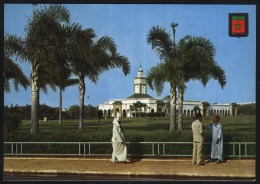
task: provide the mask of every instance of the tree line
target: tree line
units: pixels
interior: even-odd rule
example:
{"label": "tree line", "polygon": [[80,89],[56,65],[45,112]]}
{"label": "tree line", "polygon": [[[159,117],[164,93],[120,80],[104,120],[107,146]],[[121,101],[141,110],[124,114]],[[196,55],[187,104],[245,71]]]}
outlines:
{"label": "tree line", "polygon": [[[117,52],[116,44],[110,36],[104,36],[98,39],[93,28],[84,29],[81,25],[70,20],[70,13],[68,9],[61,5],[50,5],[40,9],[34,9],[32,17],[28,18],[24,38],[13,35],[5,34],[4,39],[4,86],[5,92],[10,92],[10,86],[9,81],[12,80],[16,90],[18,90],[18,84],[22,85],[26,89],[29,85],[32,91],[31,96],[31,127],[30,134],[37,134],[39,131],[39,106],[40,102],[39,91],[47,92],[47,86],[49,86],[54,90],[59,89],[60,96],[59,99],[60,104],[59,111],[59,123],[62,123],[62,93],[68,85],[78,85],[79,89],[79,130],[83,130],[83,124],[85,96],[86,89],[85,84],[86,79],[96,83],[100,74],[113,68],[121,68],[124,75],[130,74],[130,64],[127,58]],[[155,26],[150,29],[147,38],[147,42],[158,55],[161,62],[148,70],[147,81],[149,87],[153,90],[155,89],[158,95],[162,93],[165,83],[170,84],[170,132],[176,130],[175,124],[178,116],[178,129],[182,131],[183,117],[183,107],[184,95],[186,88],[186,83],[192,80],[198,80],[205,86],[210,79],[216,79],[222,89],[226,84],[226,78],[224,70],[219,66],[215,60],[215,48],[210,40],[202,37],[197,37],[188,35],[178,41],[175,38],[177,23],[171,23],[171,32],[168,32],[164,27]],[[22,61],[29,62],[31,69],[30,79],[25,76],[19,67],[12,59],[17,57]],[[176,101],[178,95],[178,114],[176,114]],[[138,104],[132,107],[134,110],[140,108]],[[76,79],[71,77],[76,75]]]}
{"label": "tree line", "polygon": [[[8,106],[4,106],[4,110],[6,114],[16,114],[20,116],[22,120],[30,120],[31,116],[31,105],[20,106],[18,105],[11,105],[10,107]],[[59,107],[53,107],[49,106],[46,104],[40,104],[39,107],[39,118],[41,122],[45,116],[49,120],[58,120],[59,118]],[[77,105],[72,105],[67,109],[63,110],[62,114],[64,119],[77,119],[79,115],[79,106]],[[83,113],[85,118],[98,118],[98,108],[93,106],[89,104],[84,106],[84,113]]]}
{"label": "tree line", "polygon": [[238,107],[238,115],[256,115],[256,103],[252,103],[248,104],[239,104]]}

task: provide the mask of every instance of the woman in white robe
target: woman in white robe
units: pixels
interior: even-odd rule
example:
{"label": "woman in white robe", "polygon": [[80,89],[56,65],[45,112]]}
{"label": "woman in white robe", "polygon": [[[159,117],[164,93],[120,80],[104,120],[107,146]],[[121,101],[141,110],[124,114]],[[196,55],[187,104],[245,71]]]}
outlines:
{"label": "woman in white robe", "polygon": [[211,159],[217,159],[217,163],[219,163],[223,162],[223,136],[222,125],[219,123],[220,117],[219,115],[215,115],[214,118],[213,123],[208,126],[212,133],[212,137],[211,154]]}
{"label": "woman in white robe", "polygon": [[126,142],[124,137],[124,133],[122,128],[120,124],[119,117],[115,117],[112,123],[113,123],[112,140],[111,139],[112,143],[113,150],[111,162],[114,163],[116,162],[116,160],[120,162],[130,162],[127,158],[127,151]]}

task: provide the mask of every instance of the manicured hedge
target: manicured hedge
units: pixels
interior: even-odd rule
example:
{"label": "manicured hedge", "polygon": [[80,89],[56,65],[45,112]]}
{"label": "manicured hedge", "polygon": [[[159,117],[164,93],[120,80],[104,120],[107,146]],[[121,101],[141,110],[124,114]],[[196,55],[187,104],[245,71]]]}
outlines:
{"label": "manicured hedge", "polygon": [[[4,141],[7,142],[107,142],[111,141],[112,132],[105,132],[101,134],[103,135],[98,134],[78,133],[73,132],[69,133],[66,132],[62,133],[62,132],[50,134],[51,133],[40,133],[37,135],[31,135],[28,133],[20,132],[16,132],[4,134]],[[188,130],[179,131],[177,130],[170,134],[168,131],[158,131],[155,133],[139,132],[128,130],[125,134],[125,138],[127,142],[192,142],[192,132]],[[229,130],[228,132],[224,132],[224,142],[256,142],[256,135],[254,131],[249,133],[245,132],[241,132]],[[210,131],[204,129],[204,142],[211,142],[211,137],[212,135]]]}
{"label": "manicured hedge", "polygon": [[[176,131],[172,133],[158,132],[154,134],[145,134],[147,133],[140,134],[130,131],[126,132],[125,138],[127,142],[131,142],[128,145],[128,153],[131,154],[139,154],[139,155],[151,153],[151,145],[138,144],[138,142],[192,142],[192,132],[187,130],[183,131]],[[69,134],[65,133],[52,134],[42,133],[38,135],[32,135],[24,133],[19,133],[18,132],[11,134],[5,134],[5,142],[111,142],[111,134],[108,133],[103,135],[92,135],[88,136],[87,134],[73,133]],[[24,145],[23,151],[26,152],[27,151],[31,153],[47,153],[51,154],[58,153],[66,153],[77,154],[79,149],[78,145],[62,145],[49,144],[45,145]],[[255,142],[255,134],[239,133],[235,131],[229,131],[224,134],[224,142]],[[192,150],[192,146],[189,144],[183,144],[179,145],[168,145],[165,150],[165,154],[180,154],[186,155],[191,154]],[[98,145],[92,145],[91,149],[91,153],[111,154],[112,150],[112,146],[110,144],[101,146],[97,144]],[[211,132],[205,129],[204,134],[204,141],[211,143]],[[205,144],[203,147],[203,155],[210,155],[210,144]],[[232,147],[228,145],[224,147],[224,154],[229,155],[233,154]],[[251,145],[248,148],[248,154],[255,154],[255,147]],[[4,148],[5,152],[10,152],[10,146],[5,146]],[[155,154],[157,154],[157,145],[155,145]],[[81,148],[81,152],[83,155],[83,144]],[[238,154],[238,148],[236,145],[236,154]]]}

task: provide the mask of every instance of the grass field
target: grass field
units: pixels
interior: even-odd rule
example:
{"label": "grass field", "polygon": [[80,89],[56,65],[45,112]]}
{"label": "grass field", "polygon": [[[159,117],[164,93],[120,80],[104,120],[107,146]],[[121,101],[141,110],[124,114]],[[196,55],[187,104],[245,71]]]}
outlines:
{"label": "grass field", "polygon": [[[57,133],[75,133],[93,135],[110,135],[112,130],[112,119],[102,119],[99,123],[97,119],[93,119],[91,120],[84,120],[83,126],[85,130],[81,131],[78,130],[79,122],[78,120],[63,120],[63,124],[59,124],[57,120],[50,120],[46,122],[41,121],[39,127],[40,133],[50,134]],[[163,118],[152,119],[146,118],[121,118],[122,126],[126,134],[150,135],[151,134],[159,134],[163,133],[168,134],[169,132],[169,119]],[[256,118],[255,116],[222,116],[221,121],[224,132],[234,132],[248,134],[255,134]],[[189,117],[190,118],[184,118],[183,131],[186,132],[190,132],[193,119]],[[23,124],[18,131],[22,133],[30,133],[30,121],[23,120]],[[203,119],[203,124],[206,125],[210,122],[210,118],[206,118],[208,119]]]}
{"label": "grass field", "polygon": [[[102,119],[99,123],[97,119],[88,120],[84,120],[84,130],[78,131],[79,124],[79,120],[64,120],[62,124],[58,124],[58,120],[50,120],[46,122],[41,121],[39,127],[39,134],[34,135],[30,135],[30,121],[23,120],[23,123],[17,131],[11,134],[5,134],[4,137],[5,142],[110,142],[112,135],[112,118],[106,120]],[[130,143],[128,146],[130,153],[141,154],[146,153],[149,149],[151,152],[151,148],[138,144],[138,142],[192,142],[193,138],[191,127],[193,120],[191,117],[184,118],[183,130],[181,131],[176,130],[171,134],[169,130],[169,119],[164,117],[162,118],[123,118],[121,119],[126,141]],[[256,142],[256,116],[226,116],[221,118],[221,122],[223,126],[224,142]],[[60,146],[47,144],[46,147],[30,145],[26,147],[28,152],[39,153],[59,153],[78,152],[78,145],[58,145]],[[191,145],[176,145],[167,147],[167,153],[182,154],[190,154],[191,150]],[[93,150],[109,154],[112,152],[112,148],[110,144],[101,147],[97,144],[94,150],[92,146]],[[212,135],[206,127],[203,134],[204,142],[210,143],[212,139]],[[233,154],[232,145],[225,148],[225,154],[229,155]],[[204,154],[210,154],[210,144],[208,144],[203,147]],[[255,153],[255,145],[248,147],[248,153],[253,154]],[[210,123],[211,117],[203,119],[204,126]],[[5,152],[11,152],[10,147],[5,147]]]}

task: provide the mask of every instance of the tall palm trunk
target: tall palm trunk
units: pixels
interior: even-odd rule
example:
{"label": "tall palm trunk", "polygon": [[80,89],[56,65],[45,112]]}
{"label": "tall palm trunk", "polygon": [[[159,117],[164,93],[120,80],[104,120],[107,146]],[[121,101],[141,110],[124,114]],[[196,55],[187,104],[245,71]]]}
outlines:
{"label": "tall palm trunk", "polygon": [[174,81],[170,82],[170,87],[171,85],[170,90],[170,132],[175,131],[176,127],[175,122],[176,124],[176,88],[174,82],[172,82]]}
{"label": "tall palm trunk", "polygon": [[59,108],[59,124],[62,124],[62,89],[60,89],[59,100],[59,105],[60,103]]}
{"label": "tall palm trunk", "polygon": [[178,130],[183,130],[183,100],[184,98],[183,99],[184,94],[183,96],[184,92],[183,87],[179,87],[178,90]]}
{"label": "tall palm trunk", "polygon": [[38,67],[31,66],[31,79],[32,91],[32,95],[31,114],[31,125],[30,134],[38,134],[39,132],[39,92],[38,81],[39,79],[37,73],[37,69]]}
{"label": "tall palm trunk", "polygon": [[79,83],[80,97],[80,107],[79,112],[80,110],[79,115],[79,130],[83,130],[83,120],[84,106],[84,102],[85,90],[85,86],[84,77],[80,77],[79,79]]}

